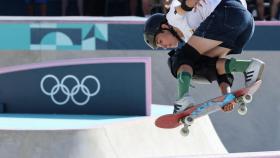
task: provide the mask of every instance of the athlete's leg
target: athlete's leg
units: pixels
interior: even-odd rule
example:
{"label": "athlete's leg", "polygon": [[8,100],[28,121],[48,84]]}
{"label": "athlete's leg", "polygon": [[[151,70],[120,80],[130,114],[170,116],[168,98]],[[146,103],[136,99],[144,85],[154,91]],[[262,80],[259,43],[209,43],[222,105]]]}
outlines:
{"label": "athlete's leg", "polygon": [[[201,55],[205,55],[207,52],[208,56],[214,57],[215,56],[211,55],[212,54],[208,52],[213,49],[214,49],[222,43],[224,42],[220,41],[219,41],[205,38],[194,35],[189,39],[188,44],[190,45],[197,50],[197,52],[201,54]],[[215,57],[221,56],[218,54]]]}
{"label": "athlete's leg", "polygon": [[[218,83],[222,94],[226,94],[231,92],[231,87],[233,83],[234,78],[232,74],[231,73],[227,74],[226,74],[224,66],[226,60],[226,56],[231,50],[231,49],[219,46],[207,52],[206,53],[207,56],[219,56],[219,60],[218,58],[216,65],[217,75],[217,81]],[[228,112],[233,110],[234,106],[234,104],[229,103],[223,107],[223,111]]]}
{"label": "athlete's leg", "polygon": [[193,99],[189,96],[189,88],[193,73],[193,68],[192,68],[194,64],[190,59],[191,58],[190,54],[184,52],[179,49],[178,50],[174,50],[170,52],[169,53],[170,58],[168,60],[168,64],[173,75],[177,80],[177,83],[178,95],[174,104],[174,113],[180,112],[184,110],[192,104],[194,103]]}
{"label": "athlete's leg", "polygon": [[217,72],[220,74],[227,74],[235,72],[239,72],[244,73],[245,79],[245,86],[249,86],[258,80],[262,79],[261,78],[264,67],[264,62],[261,61],[261,60],[253,58],[254,59],[248,60],[238,60],[234,58],[230,58],[232,59],[222,59],[218,60],[217,65]]}
{"label": "athlete's leg", "polygon": [[248,86],[260,79],[264,68],[264,63],[261,61],[257,59],[245,60],[238,60],[233,58],[229,59],[223,58],[226,56],[225,55],[229,54],[231,50],[227,48],[221,47],[217,47],[205,53],[205,55],[212,57],[211,56],[221,55],[219,59],[216,64],[217,71],[218,75],[230,74],[235,72],[239,72],[244,73],[245,77],[245,85]]}
{"label": "athlete's leg", "polygon": [[231,49],[219,46],[216,47],[204,53],[205,56],[214,57],[224,58],[228,55],[231,50]]}
{"label": "athlete's leg", "polygon": [[[174,113],[184,110],[186,108],[186,104],[188,107],[189,105],[194,100],[191,100],[188,92],[190,84],[190,81],[192,77],[192,69],[197,62],[201,59],[201,56],[205,54],[211,50],[215,48],[223,42],[204,38],[196,36],[192,36],[186,45],[183,47],[182,52],[189,55],[189,59],[187,60],[191,60],[187,63],[190,65],[184,65],[180,67],[177,73],[178,79],[178,86],[179,94],[177,100],[175,104],[175,108]],[[218,52],[215,52],[215,56],[210,53],[207,55],[215,57],[224,55],[224,52],[220,51],[216,51]],[[181,79],[182,77],[180,76],[188,76],[186,81]],[[222,90],[223,92],[226,90]],[[222,54],[217,54],[220,53]],[[177,107],[180,106],[182,107]]]}
{"label": "athlete's leg", "polygon": [[178,85],[177,83],[178,94],[177,98],[174,104],[174,109],[173,113],[177,113],[182,111],[186,109],[194,104],[194,100],[193,99],[189,94],[189,90],[191,79],[193,74],[193,70],[191,66],[184,64],[185,65],[181,65],[177,73],[177,77]]}
{"label": "athlete's leg", "polygon": [[179,99],[183,97],[183,96],[189,92],[189,87],[192,75],[193,75],[193,70],[191,66],[184,64],[185,65],[181,65],[177,73],[178,85],[178,94],[177,99]]}

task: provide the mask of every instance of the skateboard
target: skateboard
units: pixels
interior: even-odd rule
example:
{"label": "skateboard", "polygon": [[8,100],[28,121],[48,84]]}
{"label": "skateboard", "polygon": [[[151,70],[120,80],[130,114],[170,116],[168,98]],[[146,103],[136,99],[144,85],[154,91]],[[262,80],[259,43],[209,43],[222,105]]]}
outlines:
{"label": "skateboard", "polygon": [[157,118],[155,122],[155,125],[160,128],[175,128],[181,125],[183,125],[183,127],[180,132],[183,136],[187,136],[189,133],[189,126],[193,125],[194,120],[200,117],[222,110],[222,108],[226,105],[230,103],[232,103],[234,106],[239,105],[238,109],[238,113],[241,115],[245,115],[247,112],[247,104],[251,102],[253,98],[253,94],[258,90],[262,82],[263,81],[259,80],[252,85],[248,87],[242,88],[230,93],[214,98],[202,103],[195,105],[192,106],[187,109],[186,110],[176,114],[169,114],[163,115]]}

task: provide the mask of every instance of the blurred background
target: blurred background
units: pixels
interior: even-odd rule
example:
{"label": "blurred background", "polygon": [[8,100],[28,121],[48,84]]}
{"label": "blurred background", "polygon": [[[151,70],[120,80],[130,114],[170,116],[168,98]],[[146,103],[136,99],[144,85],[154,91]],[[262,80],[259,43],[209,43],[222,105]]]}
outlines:
{"label": "blurred background", "polygon": [[[173,0],[106,0],[102,1],[96,0],[11,0],[7,1],[2,1],[2,4],[0,6],[0,15],[7,16],[132,16],[149,16],[149,15],[157,12],[161,12],[165,13],[168,9],[168,5]],[[256,20],[279,20],[279,6],[280,0],[247,0],[248,10],[252,13]]]}

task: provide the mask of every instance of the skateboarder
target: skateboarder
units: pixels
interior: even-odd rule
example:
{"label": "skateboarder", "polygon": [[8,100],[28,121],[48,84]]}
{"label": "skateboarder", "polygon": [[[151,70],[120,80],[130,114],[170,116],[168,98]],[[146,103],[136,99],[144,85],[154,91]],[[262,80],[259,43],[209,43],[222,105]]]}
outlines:
{"label": "skateboarder", "polygon": [[[174,104],[174,113],[180,112],[195,103],[189,92],[190,83],[191,79],[206,79],[211,82],[217,80],[223,94],[230,92],[230,88],[234,80],[232,72],[240,72],[244,73],[245,79],[245,86],[248,86],[261,78],[262,73],[265,63],[257,59],[246,60],[226,59],[225,56],[231,54],[240,54],[246,44],[252,36],[254,31],[254,20],[251,14],[246,8],[246,2],[238,0],[213,0],[209,1],[197,0],[182,0],[181,4],[177,0],[173,0],[169,11],[166,15],[158,13],[151,16],[146,22],[144,28],[144,39],[147,45],[154,49],[159,47],[164,48],[177,48],[169,52],[168,64],[173,75],[178,81],[178,96]],[[224,107],[224,111],[230,111],[234,107],[230,104]]]}

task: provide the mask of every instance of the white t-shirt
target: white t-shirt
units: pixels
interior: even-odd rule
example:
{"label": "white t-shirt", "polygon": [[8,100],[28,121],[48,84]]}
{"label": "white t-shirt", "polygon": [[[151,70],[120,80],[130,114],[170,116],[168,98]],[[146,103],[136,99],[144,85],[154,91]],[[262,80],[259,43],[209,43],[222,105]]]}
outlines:
{"label": "white t-shirt", "polygon": [[[175,8],[181,5],[181,3],[177,0],[173,0],[170,6],[170,9],[166,16],[168,23],[174,27],[178,28],[183,33],[184,37],[183,41],[187,42],[191,36],[194,30],[198,28],[201,22],[202,22],[211,14],[221,1],[222,0],[206,0],[206,2],[205,2],[201,0],[200,2],[202,6],[197,7],[195,11],[194,9],[191,11],[187,12],[183,15],[181,15],[177,13]],[[245,0],[241,0],[242,3],[245,8],[247,8],[247,5]]]}

